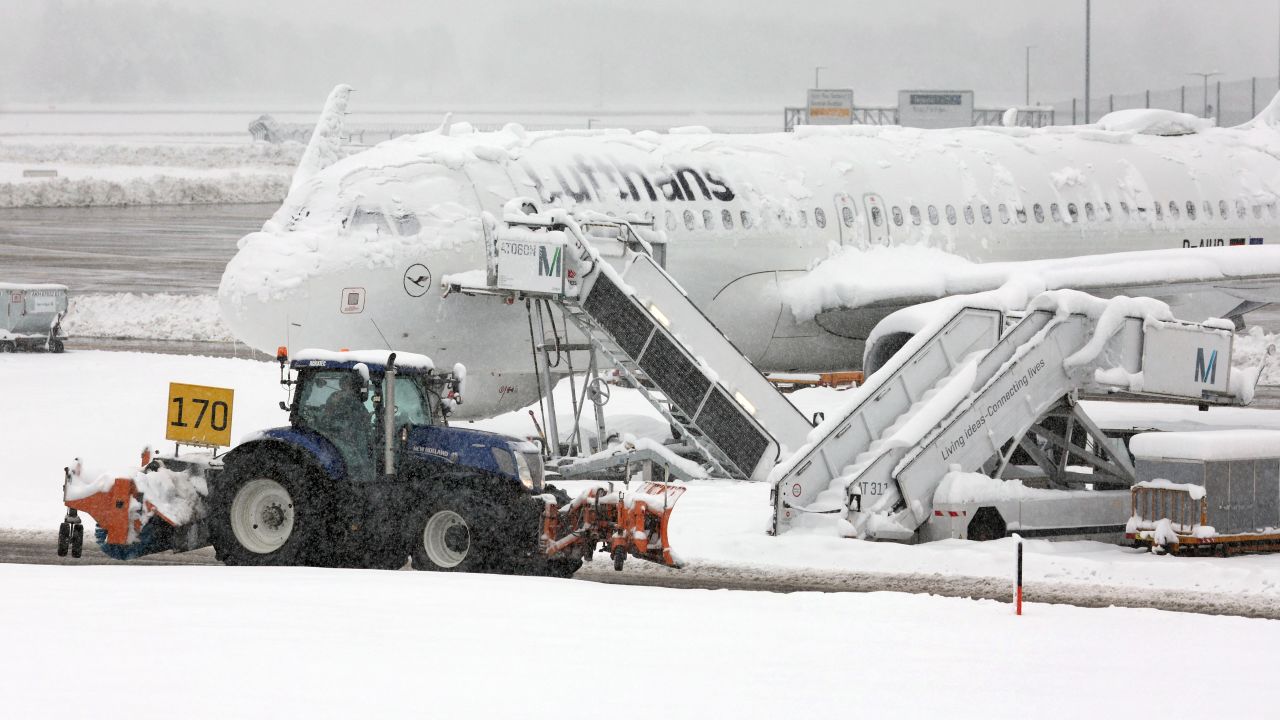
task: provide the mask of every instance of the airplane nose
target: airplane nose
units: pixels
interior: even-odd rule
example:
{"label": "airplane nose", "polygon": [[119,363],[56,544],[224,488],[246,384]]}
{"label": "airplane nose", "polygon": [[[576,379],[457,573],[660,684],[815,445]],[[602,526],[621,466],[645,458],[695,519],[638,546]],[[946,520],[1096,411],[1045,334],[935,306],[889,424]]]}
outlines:
{"label": "airplane nose", "polygon": [[301,318],[305,313],[307,269],[315,269],[315,261],[307,258],[304,249],[310,243],[306,237],[284,237],[265,232],[256,232],[242,238],[239,250],[225,268],[218,290],[219,306],[223,321],[239,340],[265,353],[273,353],[278,346],[289,344],[291,315],[297,314]]}

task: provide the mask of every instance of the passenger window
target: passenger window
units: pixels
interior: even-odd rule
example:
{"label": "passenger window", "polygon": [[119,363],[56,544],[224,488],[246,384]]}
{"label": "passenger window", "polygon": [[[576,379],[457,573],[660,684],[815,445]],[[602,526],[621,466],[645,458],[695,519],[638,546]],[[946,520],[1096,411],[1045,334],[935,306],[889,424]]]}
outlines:
{"label": "passenger window", "polygon": [[912,204],[909,209],[909,213],[911,218],[912,224],[917,226],[921,224],[921,214],[918,207]]}
{"label": "passenger window", "polygon": [[[882,215],[879,205],[875,206],[872,206],[870,213],[874,226],[879,227],[882,225]],[[852,226],[848,219],[851,218],[852,214],[851,210],[847,207],[843,208],[843,214],[846,219],[846,226]]]}
{"label": "passenger window", "polygon": [[1086,219],[1090,222],[1095,222],[1097,218],[1095,209],[1094,205],[1090,202],[1086,202],[1084,206],[1085,210]]}
{"label": "passenger window", "polygon": [[986,204],[982,204],[980,210],[981,208],[981,213],[984,223],[989,224],[992,222],[992,216],[991,209],[990,205]]}
{"label": "passenger window", "polygon": [[710,230],[713,228],[713,216],[710,210],[703,210],[702,212],[703,224],[705,229]]}
{"label": "passenger window", "polygon": [[928,215],[929,220],[932,225],[938,225],[940,221],[939,215],[937,210],[935,206],[929,205],[927,209]]}
{"label": "passenger window", "polygon": [[1028,222],[1028,215],[1025,206],[1018,206],[1015,212],[1018,222],[1024,224]]}
{"label": "passenger window", "polygon": [[1204,212],[1203,219],[1207,221],[1211,221],[1214,217],[1214,213],[1213,208],[1209,200],[1203,200],[1203,208]]}
{"label": "passenger window", "polygon": [[1108,221],[1112,220],[1113,214],[1112,207],[1109,202],[1104,202],[1103,206],[1105,213],[1104,220]]}
{"label": "passenger window", "polygon": [[946,217],[949,224],[953,226],[957,224],[957,215],[955,207],[953,205],[948,204],[945,208]]}
{"label": "passenger window", "polygon": [[1270,216],[1274,219],[1277,215],[1277,205],[1274,201],[1267,204],[1267,209]]}
{"label": "passenger window", "polygon": [[1000,203],[998,206],[998,212],[1000,220],[1002,224],[1008,224],[1010,221],[1010,215],[1008,207],[1005,203]]}
{"label": "passenger window", "polygon": [[1153,207],[1156,219],[1162,221],[1164,216],[1163,213],[1163,205],[1160,201],[1153,202]]}
{"label": "passenger window", "polygon": [[1180,209],[1176,201],[1170,201],[1168,207],[1168,213],[1171,220],[1177,222],[1180,218]]}
{"label": "passenger window", "polygon": [[1253,214],[1256,220],[1262,218],[1262,209],[1260,204],[1254,204],[1252,210],[1253,208]]}
{"label": "passenger window", "polygon": [[964,216],[967,224],[973,225],[975,221],[975,218],[973,209],[971,205],[966,205],[964,208]]}
{"label": "passenger window", "polygon": [[1079,222],[1079,215],[1077,207],[1075,203],[1069,203],[1067,207],[1069,217],[1072,223],[1076,223]]}
{"label": "passenger window", "polygon": [[722,222],[725,229],[732,229],[733,225],[732,214],[730,210],[724,209],[721,214]]}
{"label": "passenger window", "polygon": [[1058,203],[1051,203],[1050,208],[1050,214],[1054,222],[1062,222],[1062,215]]}
{"label": "passenger window", "polygon": [[[842,221],[846,227],[852,227],[854,223],[854,214],[850,207],[844,206],[841,210]],[[872,213],[873,221],[876,226],[880,226],[881,222],[880,211],[879,205],[872,207]]]}
{"label": "passenger window", "polygon": [[1041,204],[1035,203],[1033,206],[1033,212],[1037,223],[1043,223],[1045,218],[1043,208]]}
{"label": "passenger window", "polygon": [[1126,201],[1120,201],[1119,206],[1121,218],[1122,220],[1126,220],[1130,219],[1131,215],[1130,209]]}
{"label": "passenger window", "polygon": [[1193,201],[1186,201],[1186,216],[1189,221],[1196,221],[1196,207]]}
{"label": "passenger window", "polygon": [[684,223],[687,229],[691,231],[695,229],[695,219],[691,210],[684,210],[683,217]]}
{"label": "passenger window", "polygon": [[1235,202],[1236,210],[1238,219],[1242,220],[1246,219],[1247,215],[1247,209],[1245,203],[1241,200],[1237,199]]}
{"label": "passenger window", "polygon": [[899,206],[893,206],[892,211],[893,221],[896,226],[903,226],[903,216]]}
{"label": "passenger window", "polygon": [[792,224],[792,219],[790,214],[784,210],[781,209],[777,211],[777,219],[783,226],[790,227]]}
{"label": "passenger window", "polygon": [[802,210],[798,210],[798,218],[800,227],[807,227],[808,221],[807,214],[805,210],[801,209]]}
{"label": "passenger window", "polygon": [[1222,220],[1227,220],[1229,216],[1228,203],[1224,200],[1219,200],[1219,213]]}
{"label": "passenger window", "polygon": [[676,229],[676,220],[675,216],[673,212],[669,210],[665,211],[666,226],[668,230],[673,231]]}
{"label": "passenger window", "polygon": [[826,224],[826,219],[824,210],[821,208],[815,208],[813,212],[815,225],[819,228],[825,228]]}
{"label": "passenger window", "polygon": [[750,213],[746,210],[742,210],[740,214],[741,224],[743,228],[748,228],[752,227],[752,222]]}

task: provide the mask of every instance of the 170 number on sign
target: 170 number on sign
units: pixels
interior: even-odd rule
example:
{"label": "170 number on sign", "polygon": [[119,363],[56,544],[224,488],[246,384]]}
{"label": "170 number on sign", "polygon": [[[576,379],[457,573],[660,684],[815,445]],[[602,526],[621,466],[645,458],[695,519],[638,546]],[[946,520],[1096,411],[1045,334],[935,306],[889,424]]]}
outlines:
{"label": "170 number on sign", "polygon": [[227,446],[231,444],[230,437],[234,391],[230,389],[175,383],[170,383],[166,438],[180,443],[215,446]]}

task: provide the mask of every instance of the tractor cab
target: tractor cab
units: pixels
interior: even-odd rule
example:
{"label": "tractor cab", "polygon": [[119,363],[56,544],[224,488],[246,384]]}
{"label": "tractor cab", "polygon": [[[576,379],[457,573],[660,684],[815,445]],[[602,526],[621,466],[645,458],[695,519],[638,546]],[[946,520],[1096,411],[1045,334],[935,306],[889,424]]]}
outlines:
{"label": "tractor cab", "polygon": [[[317,433],[330,441],[341,452],[352,480],[371,480],[377,474],[387,474],[388,453],[378,451],[405,439],[412,427],[446,426],[448,412],[460,401],[461,368],[452,373],[437,373],[431,359],[421,355],[380,351],[336,352],[305,349],[290,359],[281,354],[282,384],[293,387],[292,402],[284,407],[290,411],[290,423],[293,427]],[[295,373],[292,378],[282,372],[286,366]]]}

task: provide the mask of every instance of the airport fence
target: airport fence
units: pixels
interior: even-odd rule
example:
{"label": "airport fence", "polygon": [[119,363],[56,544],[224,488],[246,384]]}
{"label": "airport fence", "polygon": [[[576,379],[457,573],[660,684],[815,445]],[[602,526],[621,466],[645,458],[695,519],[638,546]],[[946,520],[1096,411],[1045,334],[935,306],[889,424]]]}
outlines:
{"label": "airport fence", "polygon": [[1082,97],[1052,103],[1054,124],[1065,125],[1095,122],[1104,115],[1115,110],[1142,108],[1156,108],[1188,113],[1199,116],[1218,118],[1218,126],[1227,127],[1244,123],[1256,116],[1280,90],[1280,77],[1255,77],[1244,80],[1224,81],[1210,80],[1205,93],[1205,83],[1195,79],[1180,87],[1121,94],[1111,94],[1092,97],[1089,104],[1089,117],[1085,117],[1085,103]]}

